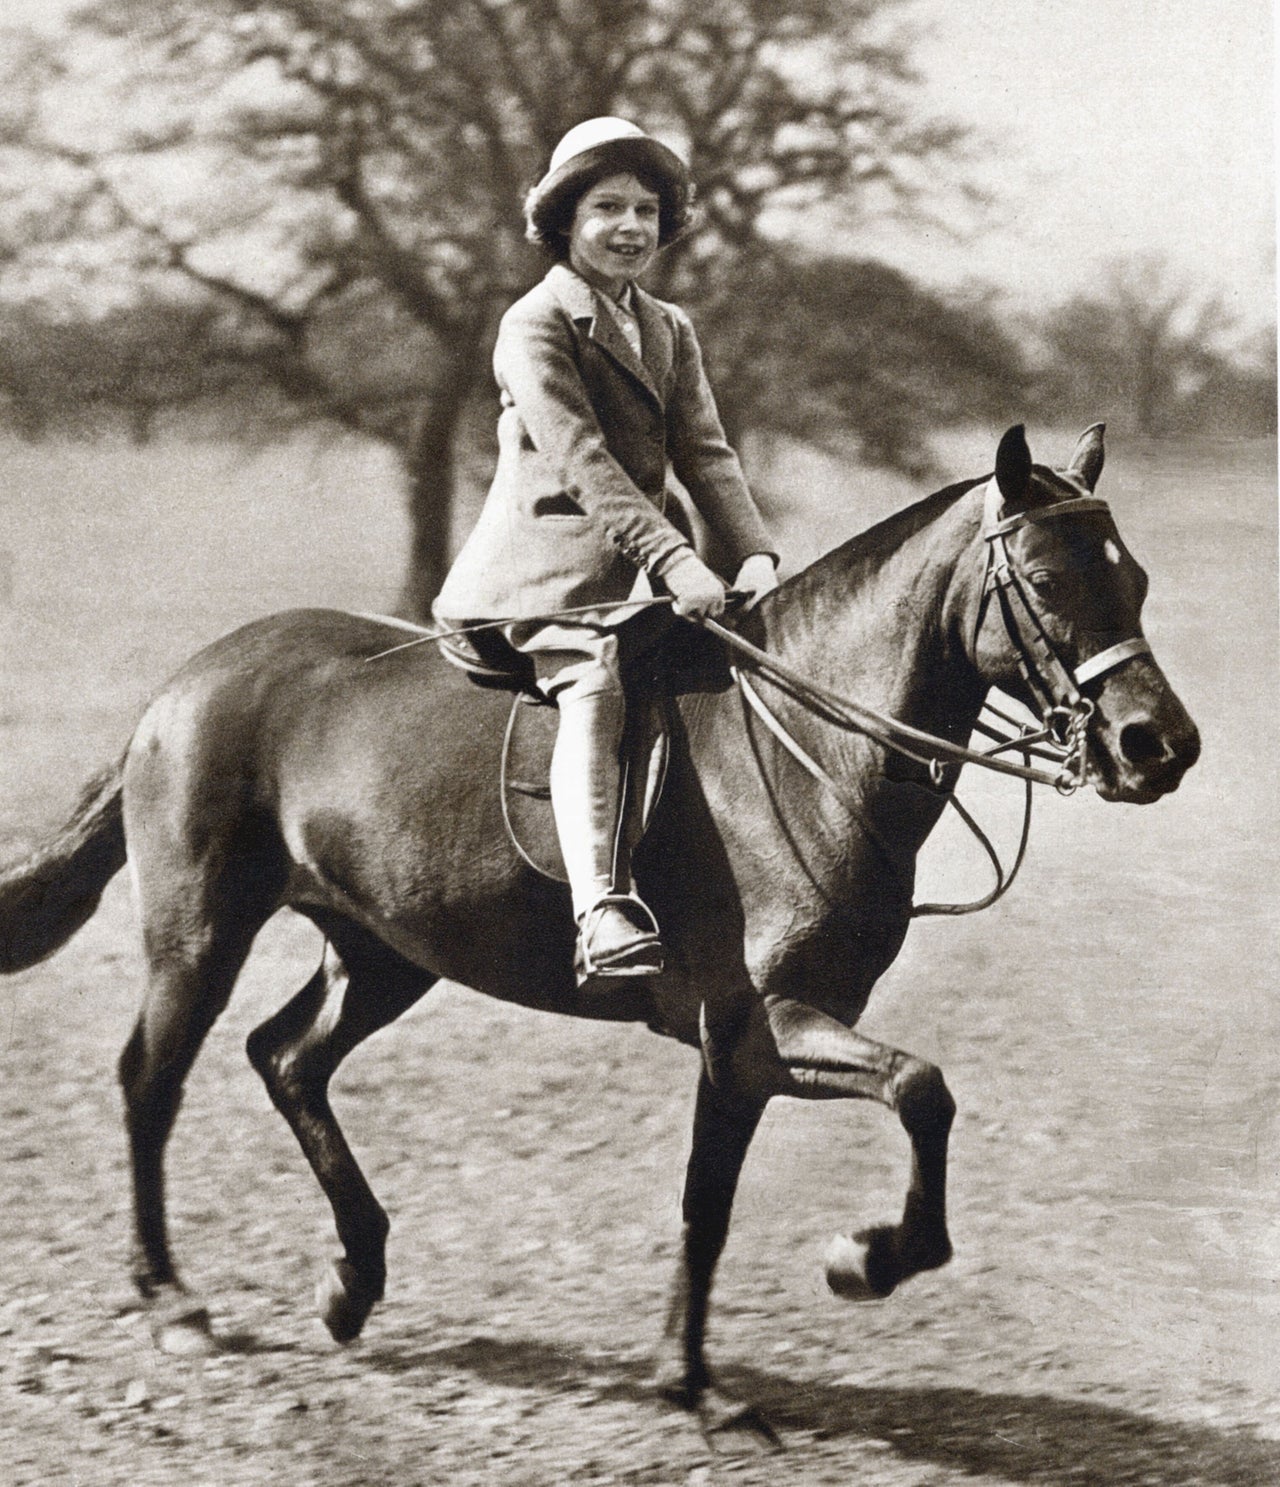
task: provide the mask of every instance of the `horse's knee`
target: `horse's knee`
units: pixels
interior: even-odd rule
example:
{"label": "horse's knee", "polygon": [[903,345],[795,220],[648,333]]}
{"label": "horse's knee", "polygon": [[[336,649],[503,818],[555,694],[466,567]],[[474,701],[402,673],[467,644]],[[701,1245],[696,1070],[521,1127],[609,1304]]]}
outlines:
{"label": "horse's knee", "polygon": [[949,1132],[957,1107],[939,1067],[909,1056],[894,1076],[894,1107],[905,1129],[913,1136],[925,1135],[944,1136]]}
{"label": "horse's knee", "polygon": [[320,1029],[325,1003],[334,990],[336,978],[345,974],[328,949],[323,964],[294,998],[250,1033],[246,1041],[246,1055],[278,1107],[308,1102],[324,1094],[335,1065],[328,1038]]}
{"label": "horse's knee", "polygon": [[278,1046],[278,1039],[274,1036],[273,1019],[269,1019],[251,1031],[246,1039],[245,1049],[249,1062],[262,1080],[270,1088],[276,1076],[276,1063],[275,1058]]}
{"label": "horse's knee", "polygon": [[146,1030],[143,1019],[138,1020],[117,1061],[117,1074],[123,1097],[126,1129],[135,1145],[164,1144],[181,1105],[183,1080],[186,1071],[158,1063],[148,1054]]}

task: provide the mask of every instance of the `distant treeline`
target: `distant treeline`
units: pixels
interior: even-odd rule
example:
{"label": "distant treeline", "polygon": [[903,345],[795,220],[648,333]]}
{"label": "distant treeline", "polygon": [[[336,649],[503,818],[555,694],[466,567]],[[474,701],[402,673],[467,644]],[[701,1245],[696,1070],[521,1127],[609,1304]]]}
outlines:
{"label": "distant treeline", "polygon": [[[705,337],[722,411],[733,435],[784,436],[856,454],[865,461],[914,474],[930,471],[929,436],[948,427],[1009,419],[1076,424],[1104,417],[1115,429],[1149,437],[1272,436],[1277,428],[1276,346],[1269,331],[1229,351],[1215,348],[1216,310],[1151,282],[1138,294],[1131,274],[1116,274],[1094,294],[1077,295],[1035,321],[1002,311],[997,297],[950,299],[875,261],[773,257],[743,279],[740,292],[759,314],[714,317]],[[26,439],[89,437],[120,428],[141,443],[165,429],[199,427],[220,437],[264,440],[333,418],[299,371],[293,397],[270,345],[246,346],[241,325],[228,320],[214,299],[154,299],[99,315],[52,313],[45,303],[0,305],[0,425]],[[306,346],[294,351],[342,387],[348,404],[367,407],[371,434],[379,413],[406,430],[439,383],[431,344],[375,307],[342,306],[309,326]],[[462,457],[482,474],[493,393],[486,375],[473,376],[474,392]],[[477,340],[472,355],[485,371],[490,345]]]}
{"label": "distant treeline", "polygon": [[697,227],[659,256],[649,286],[694,316],[730,436],[798,440],[911,474],[931,473],[930,436],[953,424],[1106,420],[1150,435],[1267,433],[1275,428],[1275,353],[1268,337],[1244,346],[1219,305],[1175,286],[1159,265],[1128,268],[1028,323],[992,293],[944,296],[889,266],[857,257],[864,227],[890,216],[903,227],[954,226],[958,255],[987,208],[969,175],[963,124],[924,112],[902,0],[616,0],[606,4],[374,4],[359,0],[85,0],[59,39],[9,32],[0,54],[0,422],[31,439],[124,426],[141,442],[173,423],[256,440],[303,426],[340,429],[391,448],[402,466],[410,529],[401,610],[424,614],[446,568],[458,495],[485,481],[493,456],[494,395],[488,364],[499,315],[544,267],[523,236],[518,204],[566,129],[594,113],[629,116],[682,149],[699,187]]}

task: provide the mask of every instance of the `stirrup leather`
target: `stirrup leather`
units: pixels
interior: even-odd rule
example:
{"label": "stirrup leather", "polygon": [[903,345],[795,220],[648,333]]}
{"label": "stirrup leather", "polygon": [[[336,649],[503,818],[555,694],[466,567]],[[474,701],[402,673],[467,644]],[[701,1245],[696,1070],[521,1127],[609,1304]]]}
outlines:
{"label": "stirrup leather", "polygon": [[[580,924],[575,963],[579,984],[589,979],[608,977],[635,977],[659,974],[663,968],[663,949],[656,919],[646,904],[635,893],[606,893],[595,900],[583,915]],[[647,927],[637,928],[633,937],[613,952],[602,957],[593,952],[593,939],[602,911],[615,906],[628,908]]]}

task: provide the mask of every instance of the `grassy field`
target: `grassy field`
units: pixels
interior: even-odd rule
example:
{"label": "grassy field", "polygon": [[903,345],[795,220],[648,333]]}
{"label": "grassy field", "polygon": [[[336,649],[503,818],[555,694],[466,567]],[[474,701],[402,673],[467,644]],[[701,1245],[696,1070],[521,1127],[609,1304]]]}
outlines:
{"label": "grassy field", "polygon": [[[1140,447],[1113,442],[1103,483],[1129,544],[1152,573],[1147,632],[1204,735],[1205,757],[1176,795],[1148,809],[1043,799],[1023,879],[990,914],[917,926],[863,1020],[868,1033],[940,1062],[959,1103],[952,1182],[956,1261],[883,1305],[851,1311],[824,1292],[817,1263],[828,1236],[895,1212],[906,1180],[906,1140],[881,1110],[781,1103],[769,1113],[749,1163],[713,1316],[712,1357],[770,1408],[789,1444],[784,1463],[721,1456],[649,1402],[641,1384],[670,1266],[695,1069],[691,1055],[640,1032],[565,1024],[446,988],[351,1060],[336,1083],[338,1111],[393,1221],[389,1297],[355,1350],[334,1351],[310,1316],[310,1275],[333,1246],[327,1208],[242,1054],[244,1035],[310,974],[317,944],[308,926],[284,918],[270,926],[192,1078],[169,1164],[178,1254],[234,1345],[210,1363],[159,1356],[127,1300],[128,1193],[112,1066],[136,1008],[138,966],[127,887],[118,879],[93,923],[54,961],[0,985],[0,1253],[0,1482],[96,1484],[673,1483],[819,1484],[1198,1483],[1257,1487],[1280,1478],[1280,1054],[1276,893],[1279,869],[1276,453],[1270,445]],[[378,610],[394,600],[404,533],[392,470],[357,446],[238,452],[214,446],[4,447],[0,516],[0,859],[15,855],[65,812],[84,776],[120,750],[147,695],[196,647],[246,618],[303,602]],[[789,451],[769,463],[770,509],[793,567],[910,497],[905,485]],[[981,892],[981,865],[962,839],[941,831],[926,853],[922,897]],[[964,793],[1008,838],[1014,827],[1008,792],[971,780]],[[986,437],[954,441],[956,478],[990,467]],[[1061,463],[1071,438],[1031,432],[1036,457]]]}

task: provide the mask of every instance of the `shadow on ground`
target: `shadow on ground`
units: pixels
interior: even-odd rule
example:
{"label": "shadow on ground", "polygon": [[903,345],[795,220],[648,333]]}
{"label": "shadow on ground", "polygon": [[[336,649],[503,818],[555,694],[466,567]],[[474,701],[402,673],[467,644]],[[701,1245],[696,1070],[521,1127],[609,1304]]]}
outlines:
{"label": "shadow on ground", "polygon": [[[758,1369],[729,1368],[719,1378],[726,1389],[756,1405],[785,1438],[790,1431],[821,1440],[880,1441],[906,1462],[927,1463],[981,1476],[1059,1487],[1089,1483],[1160,1483],[1162,1487],[1253,1487],[1280,1480],[1280,1444],[1260,1439],[1243,1430],[1173,1422],[1084,1399],[1039,1394],[991,1393],[969,1388],[834,1385],[794,1380]],[[646,1362],[592,1355],[534,1340],[477,1337],[460,1344],[428,1350],[385,1346],[361,1352],[366,1365],[395,1374],[469,1373],[489,1384],[548,1393],[590,1391],[599,1398],[653,1404]]]}

